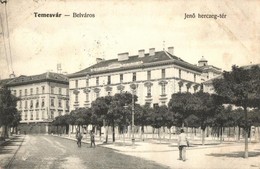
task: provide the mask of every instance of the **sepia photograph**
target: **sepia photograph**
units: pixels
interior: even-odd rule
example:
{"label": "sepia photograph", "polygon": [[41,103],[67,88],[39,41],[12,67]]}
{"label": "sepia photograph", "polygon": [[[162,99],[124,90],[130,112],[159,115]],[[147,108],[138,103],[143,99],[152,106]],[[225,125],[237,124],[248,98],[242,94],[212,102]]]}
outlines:
{"label": "sepia photograph", "polygon": [[221,1],[207,0],[143,0],[139,1],[127,0],[0,0],[0,169],[211,169],[260,169],[260,1],[256,0]]}

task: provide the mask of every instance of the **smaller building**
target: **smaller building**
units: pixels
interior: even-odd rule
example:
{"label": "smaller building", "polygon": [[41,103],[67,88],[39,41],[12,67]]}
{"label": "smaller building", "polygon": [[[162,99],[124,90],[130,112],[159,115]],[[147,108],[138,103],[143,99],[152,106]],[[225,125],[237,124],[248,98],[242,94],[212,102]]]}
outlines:
{"label": "smaller building", "polygon": [[54,119],[55,117],[69,113],[69,83],[68,78],[64,75],[56,73],[51,72],[47,72],[42,74],[30,76],[21,75],[19,77],[1,80],[0,83],[1,85],[5,85],[11,90],[12,94],[21,99],[17,103],[17,108],[21,115],[22,120],[20,122],[18,129],[22,133],[29,133],[33,134],[42,133],[48,133],[52,132],[50,128],[50,124]]}
{"label": "smaller building", "polygon": [[198,62],[198,68],[199,66],[202,70],[203,68],[203,71],[201,77],[202,77],[201,80],[203,82],[209,80],[218,76],[222,74],[222,70],[219,68],[212,65],[208,65],[208,61],[202,56],[202,57]]}

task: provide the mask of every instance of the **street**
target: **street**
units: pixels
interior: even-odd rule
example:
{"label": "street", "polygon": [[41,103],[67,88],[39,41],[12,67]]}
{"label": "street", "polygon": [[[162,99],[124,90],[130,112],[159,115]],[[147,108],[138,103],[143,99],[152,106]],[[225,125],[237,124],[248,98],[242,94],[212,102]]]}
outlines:
{"label": "street", "polygon": [[[19,137],[12,140],[8,142],[1,146],[1,156],[0,156],[2,168],[8,168],[19,169],[23,168],[30,169],[32,168],[39,169],[66,168],[81,169],[86,168],[93,169],[124,168],[128,169],[133,168],[137,169],[146,168],[168,168],[165,166],[159,165],[154,162],[131,156],[120,154],[114,150],[97,146],[96,148],[90,148],[90,144],[85,144],[83,143],[81,148],[77,147],[76,142],[72,140],[46,135],[26,135],[23,144],[22,141],[23,137]],[[22,145],[18,151],[13,161],[12,160],[12,157],[15,153],[12,147],[18,146],[22,143]],[[8,161],[12,161],[11,163]]]}

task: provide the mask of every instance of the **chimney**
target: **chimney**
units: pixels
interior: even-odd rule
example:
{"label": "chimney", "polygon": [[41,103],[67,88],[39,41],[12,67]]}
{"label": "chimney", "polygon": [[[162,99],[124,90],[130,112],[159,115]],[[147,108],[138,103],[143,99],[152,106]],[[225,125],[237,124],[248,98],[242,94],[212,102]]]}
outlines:
{"label": "chimney", "polygon": [[101,58],[96,58],[96,63],[100,63],[103,59]]}
{"label": "chimney", "polygon": [[145,50],[143,49],[139,50],[138,53],[139,57],[144,57],[145,55]]}
{"label": "chimney", "polygon": [[118,54],[118,61],[124,61],[129,59],[129,54],[127,51],[126,53],[122,53]]}
{"label": "chimney", "polygon": [[169,54],[174,55],[174,47],[168,47],[168,53],[171,53]]}
{"label": "chimney", "polygon": [[154,56],[155,54],[155,48],[150,48],[149,51],[149,56]]}

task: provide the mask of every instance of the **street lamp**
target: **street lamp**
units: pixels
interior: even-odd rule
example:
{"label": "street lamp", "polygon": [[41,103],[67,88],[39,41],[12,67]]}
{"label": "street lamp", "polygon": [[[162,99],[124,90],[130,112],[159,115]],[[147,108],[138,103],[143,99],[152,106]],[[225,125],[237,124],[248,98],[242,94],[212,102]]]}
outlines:
{"label": "street lamp", "polygon": [[134,131],[134,120],[135,106],[134,96],[137,86],[136,84],[132,83],[130,86],[130,87],[132,90],[132,128],[131,126],[132,132],[132,145],[133,147],[135,142]]}

